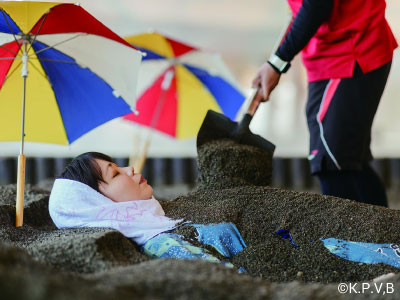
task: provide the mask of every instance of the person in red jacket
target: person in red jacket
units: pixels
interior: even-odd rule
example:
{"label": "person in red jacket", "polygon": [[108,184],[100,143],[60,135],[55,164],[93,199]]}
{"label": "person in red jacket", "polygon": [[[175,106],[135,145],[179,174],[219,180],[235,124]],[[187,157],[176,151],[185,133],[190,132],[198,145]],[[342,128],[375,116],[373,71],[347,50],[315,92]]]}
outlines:
{"label": "person in red jacket", "polygon": [[384,185],[369,163],[373,159],[370,148],[372,123],[390,71],[393,51],[398,46],[385,17],[386,4],[384,0],[354,0],[350,1],[332,0],[288,0],[294,17],[277,51],[260,68],[253,81],[253,85],[260,87],[257,97],[258,101],[268,101],[271,93],[279,82],[280,76],[289,69],[291,60],[301,50],[303,62],[307,70],[308,80],[308,98],[306,110],[308,126],[310,134],[310,149],[309,158],[312,174],[317,175],[320,181],[322,193],[376,205],[387,206],[387,199]]}

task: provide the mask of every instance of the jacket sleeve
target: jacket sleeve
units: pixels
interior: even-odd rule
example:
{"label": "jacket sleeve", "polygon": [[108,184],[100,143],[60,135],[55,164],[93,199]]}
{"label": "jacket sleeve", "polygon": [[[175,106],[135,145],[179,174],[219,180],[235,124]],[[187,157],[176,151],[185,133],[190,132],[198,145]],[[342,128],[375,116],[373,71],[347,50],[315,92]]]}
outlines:
{"label": "jacket sleeve", "polygon": [[304,0],[300,9],[292,23],[283,41],[275,54],[285,61],[290,62],[294,57],[297,54],[304,48],[323,22],[329,19],[333,6],[334,0]]}

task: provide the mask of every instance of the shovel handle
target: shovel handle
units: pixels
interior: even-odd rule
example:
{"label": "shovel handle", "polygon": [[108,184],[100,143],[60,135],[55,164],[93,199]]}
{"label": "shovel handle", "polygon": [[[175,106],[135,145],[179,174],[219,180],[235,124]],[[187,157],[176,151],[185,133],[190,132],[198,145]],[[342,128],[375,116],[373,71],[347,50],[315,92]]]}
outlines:
{"label": "shovel handle", "polygon": [[[289,14],[286,23],[281,32],[278,40],[273,49],[272,53],[275,53],[278,49],[281,43],[282,43],[291,27],[292,21],[293,21],[293,17],[290,10],[288,10]],[[257,87],[257,88],[253,90],[249,97],[251,100],[251,102],[246,113],[253,117],[258,108],[261,101],[261,99],[256,100],[260,87]]]}
{"label": "shovel handle", "polygon": [[243,132],[248,131],[250,123],[255,113],[259,106],[261,99],[257,99],[257,95],[259,90],[259,88],[257,88],[252,90],[249,96],[246,101],[250,100],[250,104],[248,108],[246,113],[243,116],[243,117],[238,126],[238,132]]}
{"label": "shovel handle", "polygon": [[259,91],[259,88],[255,88],[257,89],[253,89],[249,97],[250,101],[251,101],[249,106],[247,110],[247,114],[251,115],[249,116],[254,116],[254,115],[258,108],[261,101],[261,99],[257,99],[257,97],[256,97]]}

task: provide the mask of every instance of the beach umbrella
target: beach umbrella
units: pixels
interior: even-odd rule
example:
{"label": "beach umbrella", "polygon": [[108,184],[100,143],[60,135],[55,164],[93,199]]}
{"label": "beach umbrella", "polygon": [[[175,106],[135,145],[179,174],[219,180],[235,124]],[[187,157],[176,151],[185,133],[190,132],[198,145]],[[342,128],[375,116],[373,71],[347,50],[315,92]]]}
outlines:
{"label": "beach umbrella", "polygon": [[[203,51],[195,47],[178,41],[156,32],[139,34],[127,37],[124,39],[146,54],[143,58],[138,81],[138,91],[137,110],[139,114],[132,113],[125,116],[126,120],[132,121],[159,131],[178,139],[190,138],[195,137],[208,110],[210,109],[224,114],[233,120],[245,99],[238,88],[233,77],[219,55],[215,53]],[[144,146],[147,150],[149,139]]]}
{"label": "beach umbrella", "polygon": [[24,141],[61,144],[71,143],[87,132],[105,122],[130,112],[135,99],[137,74],[142,54],[78,5],[72,4],[41,2],[13,2],[1,1],[0,6],[0,141],[13,141],[22,140],[18,163],[17,194],[16,208],[17,212],[16,225],[21,227],[23,218],[23,209],[25,169]]}

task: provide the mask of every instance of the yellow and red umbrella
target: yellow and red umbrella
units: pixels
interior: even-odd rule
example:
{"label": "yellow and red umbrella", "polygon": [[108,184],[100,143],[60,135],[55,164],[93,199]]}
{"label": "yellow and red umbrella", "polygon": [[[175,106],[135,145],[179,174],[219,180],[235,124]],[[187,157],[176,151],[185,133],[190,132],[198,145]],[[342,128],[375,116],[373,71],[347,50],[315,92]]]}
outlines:
{"label": "yellow and red umbrella", "polygon": [[245,99],[236,85],[233,77],[218,54],[205,52],[194,47],[157,33],[145,33],[124,38],[136,48],[147,54],[143,59],[138,81],[139,96],[136,105],[138,115],[132,113],[125,116],[125,119],[150,127],[176,138],[181,139],[195,137],[208,110],[210,109],[224,114],[233,120]]}

